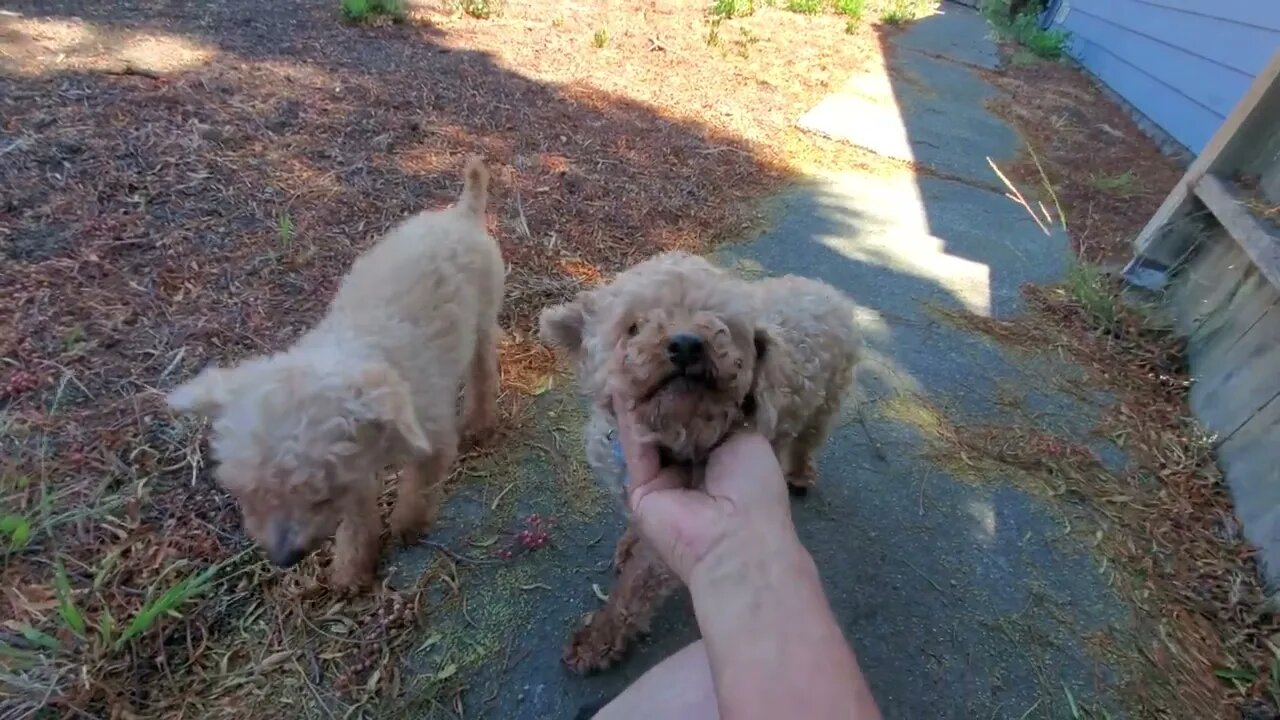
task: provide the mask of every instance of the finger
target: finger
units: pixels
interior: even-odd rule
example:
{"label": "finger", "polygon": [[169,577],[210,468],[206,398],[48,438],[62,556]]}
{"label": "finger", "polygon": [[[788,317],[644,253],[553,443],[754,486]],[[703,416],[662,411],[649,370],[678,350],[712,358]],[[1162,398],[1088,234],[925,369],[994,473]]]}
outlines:
{"label": "finger", "polygon": [[646,483],[632,483],[627,492],[628,503],[633,512],[637,511],[643,499],[653,493],[668,490],[682,489],[688,486],[688,472],[682,468],[670,467],[662,470],[654,474]]}
{"label": "finger", "polygon": [[656,445],[641,439],[638,423],[626,400],[615,394],[613,405],[618,424],[618,436],[632,487],[644,485],[650,482],[659,474],[660,462]]}

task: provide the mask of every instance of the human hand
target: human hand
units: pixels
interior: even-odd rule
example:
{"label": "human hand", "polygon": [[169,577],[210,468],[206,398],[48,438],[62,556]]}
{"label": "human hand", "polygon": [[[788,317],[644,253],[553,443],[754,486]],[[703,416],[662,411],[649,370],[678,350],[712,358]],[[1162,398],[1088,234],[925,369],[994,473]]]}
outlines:
{"label": "human hand", "polygon": [[656,446],[642,440],[642,434],[624,399],[615,397],[614,406],[618,421],[619,439],[628,474],[627,500],[642,535],[652,544],[667,564],[687,585],[695,574],[742,561],[742,553],[764,553],[782,544],[788,548],[796,542],[789,509],[788,496],[779,463],[769,442],[757,432],[742,432],[731,437],[709,455],[703,488],[688,489],[686,469],[661,467]]}

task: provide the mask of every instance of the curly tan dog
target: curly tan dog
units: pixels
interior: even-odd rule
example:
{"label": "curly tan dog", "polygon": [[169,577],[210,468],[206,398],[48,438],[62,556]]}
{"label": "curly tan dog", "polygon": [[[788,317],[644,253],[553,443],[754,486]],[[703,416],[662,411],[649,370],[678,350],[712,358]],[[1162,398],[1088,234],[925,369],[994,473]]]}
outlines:
{"label": "curly tan dog", "polygon": [[331,582],[341,588],[363,587],[374,579],[379,558],[381,470],[391,463],[403,467],[390,524],[393,534],[413,542],[435,520],[443,483],[458,452],[458,389],[466,385],[463,427],[472,435],[485,435],[496,424],[498,314],[506,272],[499,249],[483,226],[489,174],[478,157],[468,160],[460,202],[448,210],[420,213],[399,224],[355,262],[322,320],[285,352],[248,360],[233,368],[209,368],[167,398],[173,409],[210,416],[217,481],[239,499],[246,529],[278,567],[291,567],[336,533]]}
{"label": "curly tan dog", "polygon": [[[617,276],[609,286],[579,294],[572,302],[545,310],[540,321],[544,340],[567,351],[576,366],[580,388],[593,403],[585,434],[588,462],[623,498],[625,474],[613,435],[616,422],[611,400],[615,393],[633,403],[639,421],[659,447],[665,462],[691,465],[693,482],[709,453],[737,427],[752,426],[771,440],[791,488],[803,493],[817,477],[814,456],[824,441],[851,384],[862,346],[849,299],[832,287],[817,281],[791,276],[749,283],[733,277],[703,259],[683,253],[670,253],[648,260]],[[616,584],[603,609],[589,616],[565,650],[565,663],[578,672],[605,668],[621,657],[630,641],[645,628],[658,602],[679,587],[679,581],[630,527],[615,549]]]}

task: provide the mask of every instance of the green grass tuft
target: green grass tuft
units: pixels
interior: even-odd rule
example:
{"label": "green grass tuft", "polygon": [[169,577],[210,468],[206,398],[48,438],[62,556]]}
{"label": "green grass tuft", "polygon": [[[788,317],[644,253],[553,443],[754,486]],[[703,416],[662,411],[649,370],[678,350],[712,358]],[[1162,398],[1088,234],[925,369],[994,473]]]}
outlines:
{"label": "green grass tuft", "polygon": [[823,9],[823,0],[787,0],[785,7],[786,10],[797,13],[811,15],[819,14]]}
{"label": "green grass tuft", "polygon": [[1125,198],[1138,194],[1137,179],[1131,169],[1117,175],[1096,175],[1091,178],[1091,183],[1095,189],[1113,196]]}
{"label": "green grass tuft", "polygon": [[754,0],[714,0],[710,12],[713,16],[721,18],[733,18],[749,16],[755,12],[755,4]]}
{"label": "green grass tuft", "polygon": [[1029,9],[1010,22],[1008,18],[1008,0],[986,0],[982,6],[982,11],[1000,35],[1018,43],[1040,59],[1057,60],[1063,57],[1070,42],[1070,32],[1054,29],[1043,30],[1039,26],[1038,17],[1039,13],[1038,9]]}
{"label": "green grass tuft", "polygon": [[30,539],[31,533],[31,522],[25,517],[14,513],[0,517],[0,536],[7,536],[9,549],[16,551],[20,550],[26,546]]}
{"label": "green grass tuft", "polygon": [[174,612],[185,603],[199,595],[209,588],[214,577],[228,562],[211,566],[196,574],[188,576],[171,587],[158,597],[149,599],[134,617],[114,644],[116,650],[123,648],[129,641],[147,632],[163,617]]}
{"label": "green grass tuft", "polygon": [[609,43],[609,35],[606,29],[601,28],[595,31],[592,42],[593,46],[598,49],[603,48]]}
{"label": "green grass tuft", "polygon": [[293,247],[295,236],[295,229],[294,224],[289,213],[285,212],[278,216],[276,223],[277,242],[282,253],[287,254],[291,252]]}
{"label": "green grass tuft", "polygon": [[1117,326],[1120,315],[1120,305],[1122,301],[1104,273],[1096,267],[1082,263],[1075,263],[1068,270],[1065,286],[1071,297],[1090,315],[1096,326],[1108,333],[1113,333]]}
{"label": "green grass tuft", "polygon": [[[847,16],[853,21],[862,19],[866,6],[866,0],[834,0],[834,8],[837,13]],[[848,30],[848,26],[846,26],[846,31]]]}
{"label": "green grass tuft", "polygon": [[389,20],[393,22],[401,22],[405,17],[405,8],[403,0],[341,0],[341,11],[345,18],[352,22],[372,22],[382,20]]}
{"label": "green grass tuft", "polygon": [[55,584],[59,605],[59,613],[67,627],[78,637],[84,637],[86,625],[83,615],[75,604],[68,578],[63,564],[59,561],[55,567]]}
{"label": "green grass tuft", "polygon": [[[457,6],[462,12],[471,17],[478,19],[488,19],[500,14],[502,10],[502,0],[457,0]],[[556,27],[563,25],[563,18],[556,18],[560,21]],[[553,25],[557,21],[553,21]]]}

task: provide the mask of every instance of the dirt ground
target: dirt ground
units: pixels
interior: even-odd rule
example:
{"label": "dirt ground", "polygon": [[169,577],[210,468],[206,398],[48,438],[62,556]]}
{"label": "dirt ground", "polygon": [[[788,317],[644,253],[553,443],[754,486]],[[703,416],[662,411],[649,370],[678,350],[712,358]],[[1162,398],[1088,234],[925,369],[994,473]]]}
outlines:
{"label": "dirt ground", "polygon": [[[830,14],[804,16],[762,4],[753,16],[718,24],[693,0],[604,3],[505,1],[501,14],[480,20],[433,1],[410,6],[407,22],[369,26],[343,23],[335,3],[131,0],[117,3],[9,2],[0,18],[0,318],[0,538],[10,541],[0,571],[0,683],[9,687],[4,713],[47,706],[60,715],[131,717],[240,716],[287,711],[320,690],[339,693],[357,713],[372,714],[408,690],[401,659],[422,646],[434,595],[467,562],[518,564],[530,549],[513,540],[532,522],[524,517],[469,555],[443,558],[419,578],[385,585],[368,597],[338,598],[320,584],[323,556],[288,574],[267,569],[241,533],[235,507],[209,480],[199,424],[171,418],[158,395],[204,365],[283,347],[317,317],[351,259],[396,220],[418,209],[452,202],[463,156],[480,152],[496,175],[489,221],[510,265],[503,366],[505,439],[521,438],[532,400],[547,390],[555,360],[528,337],[536,310],[649,254],[672,248],[699,250],[748,234],[767,220],[758,201],[807,173],[839,168],[891,174],[912,168],[795,129],[794,120],[856,71],[882,69],[881,36],[895,30]],[[1115,260],[1178,174],[1124,115],[1074,70],[1044,63],[1011,66],[995,76],[1015,101],[1003,108],[1035,150],[1014,168],[1014,179],[1066,219],[1079,253],[1089,260]],[[1112,144],[1116,132],[1130,149],[1090,168],[1067,161],[1092,144]],[[466,463],[459,474],[483,473],[503,455],[493,450]],[[448,676],[433,678],[427,691],[448,687]]]}

